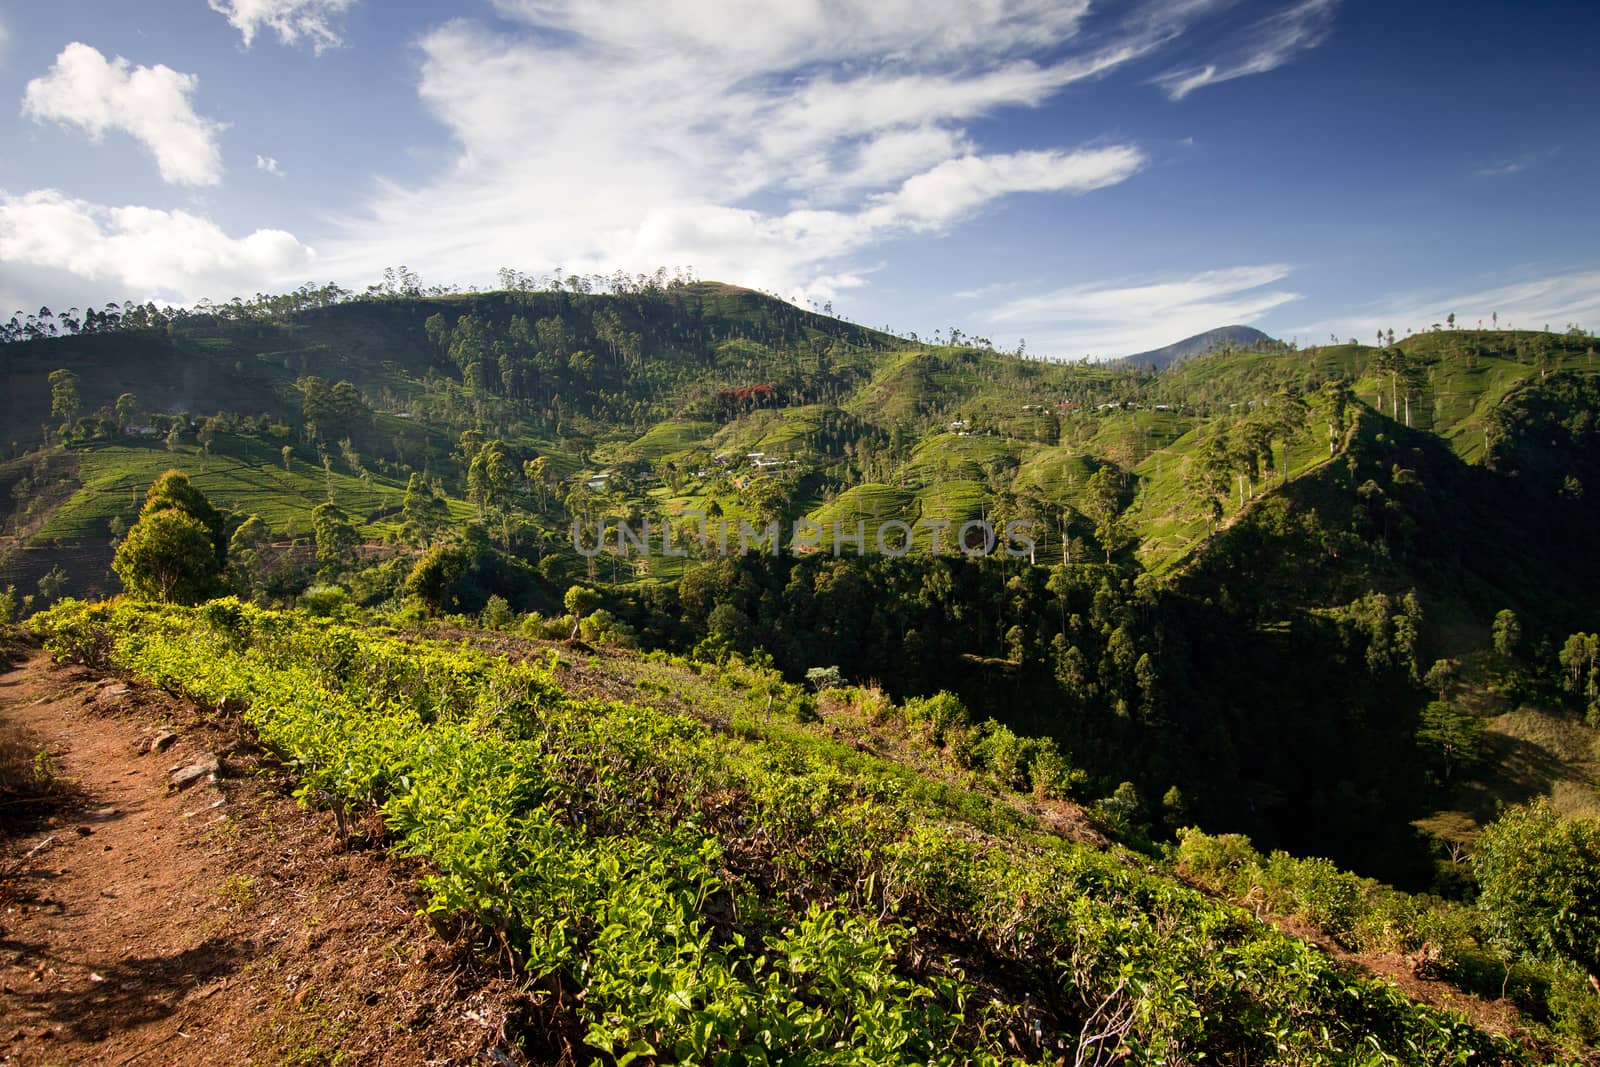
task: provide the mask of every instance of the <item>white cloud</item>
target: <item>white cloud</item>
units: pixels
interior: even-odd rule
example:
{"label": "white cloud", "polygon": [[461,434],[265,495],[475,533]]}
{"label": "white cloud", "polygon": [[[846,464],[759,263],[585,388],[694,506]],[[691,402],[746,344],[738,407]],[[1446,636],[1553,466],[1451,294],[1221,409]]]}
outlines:
{"label": "white cloud", "polygon": [[1368,340],[1381,330],[1393,329],[1402,336],[1407,330],[1419,332],[1445,322],[1448,315],[1454,313],[1459,327],[1489,326],[1497,314],[1500,328],[1564,330],[1573,323],[1592,330],[1600,327],[1600,270],[1586,270],[1491,284],[1486,288],[1463,292],[1414,293],[1356,310],[1346,315],[1297,327],[1293,332],[1317,344],[1332,335]]}
{"label": "white cloud", "polygon": [[1562,151],[1562,146],[1554,146],[1539,151],[1529,152],[1513,158],[1508,158],[1474,169],[1473,176],[1481,178],[1494,178],[1507,177],[1531,170],[1542,163],[1559,155]]}
{"label": "white cloud", "polygon": [[502,14],[541,28],[559,30],[588,42],[634,53],[669,52],[718,65],[756,71],[800,68],[812,63],[881,58],[971,59],[1023,49],[1046,49],[1074,35],[1090,8],[1089,0],[983,0],[970,4],[929,5],[923,0],[775,4],[767,0],[616,0],[603,4],[548,0],[492,0]]}
{"label": "white cloud", "polygon": [[258,154],[255,161],[256,170],[282,178],[283,174],[279,163],[275,157],[265,156]]}
{"label": "white cloud", "polygon": [[109,207],[72,198],[56,190],[41,190],[14,196],[0,191],[0,264],[32,271],[64,271],[93,284],[110,299],[127,297],[192,302],[206,296],[222,299],[277,281],[302,280],[313,265],[316,254],[287,231],[262,228],[240,238],[231,237],[210,220],[182,211],[167,211],[137,206]]}
{"label": "white cloud", "polygon": [[1497,177],[1508,176],[1525,171],[1530,164],[1525,161],[1515,161],[1481,168],[1474,171],[1474,175],[1480,177]]}
{"label": "white cloud", "polygon": [[950,294],[952,299],[963,300],[978,300],[1020,287],[1022,283],[1014,281],[988,283],[981,286],[960,290]]}
{"label": "white cloud", "polygon": [[420,96],[460,145],[456,164],[433,181],[410,187],[381,182],[366,213],[342,220],[338,240],[324,243],[330,268],[364,278],[384,262],[420,263],[435,277],[482,281],[494,268],[600,270],[678,266],[795,296],[827,299],[864,270],[851,259],[874,244],[908,234],[941,232],[1015,193],[1076,194],[1124,181],[1146,162],[1135,145],[1051,146],[987,154],[968,130],[969,122],[1003,109],[1036,107],[1069,86],[1104,74],[1157,48],[1177,32],[1170,17],[1122,24],[1090,38],[1079,30],[1088,6],[1083,0],[994,0],[928,9],[917,0],[862,0],[776,5],[748,0],[629,0],[612,6],[569,0],[496,0],[512,30],[456,20],[423,37]]}
{"label": "white cloud", "polygon": [[1282,66],[1300,52],[1316,47],[1325,41],[1331,32],[1333,19],[1339,0],[1301,0],[1291,7],[1260,20],[1250,27],[1241,41],[1215,62],[1171,71],[1156,79],[1173,101],[1180,100],[1197,89],[1251,75],[1269,72]]}
{"label": "white cloud", "polygon": [[308,41],[316,52],[343,45],[342,35],[336,28],[338,17],[353,5],[354,0],[209,0],[210,9],[225,16],[230,24],[240,32],[244,45],[250,48],[257,33],[264,28],[275,32],[282,44],[291,45],[303,40]]}
{"label": "white cloud", "polygon": [[1206,271],[1185,277],[1120,286],[1096,284],[1070,287],[1009,301],[988,314],[987,321],[1030,338],[1030,349],[1058,356],[1123,356],[1153,349],[1219,326],[1249,323],[1298,298],[1300,294],[1272,287],[1292,273],[1288,265],[1270,264]]}
{"label": "white cloud", "polygon": [[217,185],[221,182],[222,164],[216,137],[225,126],[196,114],[191,101],[199,79],[162,65],[134,67],[121,56],[109,61],[96,48],[76,42],[66,45],[46,74],[27,83],[22,113],[37,122],[54,121],[81,128],[96,142],[108,131],[126,132],[143,144],[156,158],[162,178],[169,183],[203,186]]}

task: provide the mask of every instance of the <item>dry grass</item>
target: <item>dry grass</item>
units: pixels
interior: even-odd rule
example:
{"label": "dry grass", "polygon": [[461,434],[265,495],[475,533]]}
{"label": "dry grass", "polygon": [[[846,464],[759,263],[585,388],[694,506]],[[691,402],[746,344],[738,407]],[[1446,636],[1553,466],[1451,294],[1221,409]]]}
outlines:
{"label": "dry grass", "polygon": [[31,735],[9,724],[0,724],[0,805],[19,804],[60,795],[64,789],[62,781],[58,776],[50,753]]}

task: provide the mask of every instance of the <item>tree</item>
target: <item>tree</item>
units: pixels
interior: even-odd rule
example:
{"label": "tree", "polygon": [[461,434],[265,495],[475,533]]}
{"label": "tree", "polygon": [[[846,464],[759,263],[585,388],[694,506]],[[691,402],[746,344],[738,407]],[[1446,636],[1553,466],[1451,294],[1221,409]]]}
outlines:
{"label": "tree", "polygon": [[1354,398],[1348,384],[1342,380],[1326,382],[1319,391],[1319,396],[1326,410],[1327,420],[1329,453],[1330,457],[1335,454],[1339,442],[1347,426],[1348,410]]}
{"label": "tree", "polygon": [[1416,736],[1418,742],[1433,753],[1440,763],[1444,782],[1450,782],[1455,771],[1473,765],[1481,756],[1483,728],[1481,721],[1467,711],[1454,707],[1442,699],[1429,703],[1423,710]]}
{"label": "tree", "polygon": [[741,494],[742,499],[755,513],[758,523],[765,525],[781,517],[789,505],[791,488],[786,479],[775,476],[767,476],[753,479],[747,483]]}
{"label": "tree", "polygon": [[325,569],[331,570],[346,563],[353,554],[359,541],[359,536],[348,515],[336,505],[330,502],[321,504],[313,509],[311,518],[316,545],[316,557]]}
{"label": "tree", "polygon": [[234,583],[240,590],[246,596],[262,579],[262,550],[270,540],[271,531],[267,523],[258,516],[252,514],[234,531],[230,539],[229,555],[234,567]]}
{"label": "tree", "polygon": [[80,407],[80,399],[78,389],[78,376],[70,370],[63,368],[51,372],[48,376],[48,381],[51,391],[51,417],[60,421],[64,428],[69,428],[77,417]]}
{"label": "tree", "polygon": [[131,392],[124,392],[117,399],[114,407],[119,431],[125,432],[131,424],[137,413],[138,403],[136,396]]}
{"label": "tree", "polygon": [[440,543],[432,546],[419,557],[408,574],[403,587],[407,596],[417,598],[431,614],[441,611],[452,598],[452,588],[470,571],[473,562],[469,553],[458,543]]}
{"label": "tree", "polygon": [[1569,635],[1560,654],[1560,662],[1567,672],[1568,688],[1575,693],[1581,692],[1593,701],[1597,687],[1596,668],[1597,658],[1600,658],[1600,635],[1579,633]]}
{"label": "tree", "polygon": [[200,490],[196,489],[183,472],[174,469],[166,472],[157,479],[148,491],[141,513],[141,519],[161,510],[177,510],[203,524],[213,547],[219,573],[226,561],[228,544],[224,517],[209,501]]}
{"label": "tree", "polygon": [[514,481],[515,469],[502,441],[493,440],[485,443],[472,455],[468,468],[468,497],[477,508],[481,516],[486,509],[503,505]]}
{"label": "tree", "polygon": [[1169,829],[1175,832],[1187,824],[1189,813],[1189,805],[1187,799],[1178,786],[1173,785],[1164,794],[1161,802],[1164,821]]}
{"label": "tree", "polygon": [[1543,959],[1562,958],[1595,973],[1600,961],[1600,824],[1590,818],[1566,819],[1559,815],[1546,798],[1540,798],[1530,806],[1514,808],[1484,830],[1472,863],[1480,887],[1479,906],[1486,916],[1492,936],[1504,949]]}
{"label": "tree", "polygon": [[539,496],[539,507],[541,512],[546,508],[546,501],[548,466],[547,457],[542,456],[524,461],[523,468],[524,476],[530,484],[536,488]]}
{"label": "tree", "polygon": [[205,525],[180,509],[164,509],[144,516],[131,528],[116,552],[113,567],[129,595],[141,599],[191,604],[201,602],[217,592],[220,571],[210,533]]}
{"label": "tree", "polygon": [[68,575],[65,569],[58,564],[38,580],[38,586],[39,596],[46,601],[55,601],[59,598],[63,589],[68,583]]}
{"label": "tree", "polygon": [[818,692],[842,685],[842,676],[840,670],[836,665],[826,667],[813,667],[808,669],[806,673],[807,682]]}
{"label": "tree", "polygon": [[1445,700],[1447,689],[1460,673],[1461,661],[1454,659],[1438,659],[1425,673],[1423,681],[1427,687],[1437,692],[1439,701]]}
{"label": "tree", "polygon": [[411,473],[402,502],[402,536],[411,543],[425,546],[432,543],[449,522],[448,504],[420,474]]}
{"label": "tree", "polygon": [[1095,524],[1096,535],[1106,555],[1106,563],[1110,564],[1114,553],[1121,548],[1125,535],[1120,521],[1121,499],[1120,477],[1115,467],[1107,463],[1096,470],[1087,483],[1087,509]]}
{"label": "tree", "polygon": [[599,593],[591,588],[579,585],[572,585],[564,595],[563,603],[568,613],[574,617],[574,623],[569,639],[576,639],[583,617],[600,606],[601,600]]}
{"label": "tree", "polygon": [[1503,660],[1510,660],[1515,656],[1521,641],[1522,633],[1520,622],[1515,613],[1509,609],[1502,609],[1496,616],[1492,625],[1492,641],[1494,650]]}
{"label": "tree", "polygon": [[727,648],[740,652],[748,651],[753,639],[753,629],[748,616],[734,604],[724,602],[717,605],[707,617],[707,629],[710,636]]}
{"label": "tree", "polygon": [[485,630],[506,630],[516,621],[516,614],[511,608],[507,600],[498,594],[490,596],[480,616],[480,623]]}

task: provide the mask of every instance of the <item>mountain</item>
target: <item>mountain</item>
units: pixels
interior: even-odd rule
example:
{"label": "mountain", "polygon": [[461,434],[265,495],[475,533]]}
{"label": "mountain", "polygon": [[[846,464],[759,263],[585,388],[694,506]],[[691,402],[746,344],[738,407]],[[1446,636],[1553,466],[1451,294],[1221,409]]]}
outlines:
{"label": "mountain", "polygon": [[[915,737],[914,764],[943,783],[972,777],[1080,804],[1109,835],[1153,857],[1185,827],[1250,836],[1260,850],[1323,857],[1408,890],[1463,896],[1462,855],[1504,807],[1547,796],[1565,817],[1600,814],[1592,690],[1583,674],[1600,570],[1585,533],[1600,525],[1600,375],[1593,337],[1576,332],[1432,330],[1384,349],[1343,344],[1293,351],[1256,332],[1200,335],[1201,351],[1154,372],[1132,364],[1056,364],[978,347],[930,345],[818,315],[744,288],[700,282],[484,293],[304,294],[190,311],[126,308],[88,333],[27,322],[0,337],[6,458],[0,461],[0,584],[48,601],[118,592],[108,564],[157,477],[175,467],[228,518],[227,588],[262,605],[303,608],[370,627],[477,634],[498,649],[521,633],[615,654],[684,657],[713,689],[698,710],[725,729],[719,671],[760,662],[773,678],[726,682],[768,716],[779,694],[807,724],[819,713],[846,754],[884,750],[891,720]],[[983,557],[962,528],[1023,522],[1033,544]],[[598,527],[625,522],[659,550],[589,549]],[[674,691],[647,656],[611,692]],[[814,707],[797,697],[835,677],[849,683]],[[774,548],[741,553],[741,541],[775,522]],[[789,537],[811,522],[825,531],[809,552]],[[667,525],[679,531],[677,552],[658,549]]]}
{"label": "mountain", "polygon": [[1130,366],[1160,370],[1192,357],[1228,348],[1253,349],[1276,347],[1281,343],[1259,330],[1245,325],[1230,325],[1206,331],[1160,348],[1125,357],[1119,361]]}

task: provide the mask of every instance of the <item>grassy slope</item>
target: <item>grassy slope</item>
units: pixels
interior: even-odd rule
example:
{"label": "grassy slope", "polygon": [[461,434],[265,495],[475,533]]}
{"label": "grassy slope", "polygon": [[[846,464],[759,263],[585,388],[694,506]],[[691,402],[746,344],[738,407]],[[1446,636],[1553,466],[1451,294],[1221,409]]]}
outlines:
{"label": "grassy slope", "polygon": [[[573,1010],[672,1048],[684,1014],[721,1005],[731,985],[721,980],[722,940],[682,944],[722,925],[721,900],[735,900],[738,927],[774,956],[794,951],[777,928],[818,900],[916,928],[895,966],[976,983],[969,1010],[1013,1035],[1005,1043],[1024,1058],[1052,1062],[1089,1032],[1095,1003],[1128,1004],[1137,1039],[1180,1062],[1198,1058],[1350,1062],[1356,1051],[1386,1047],[1403,1063],[1426,1063],[1477,1046],[1480,1062],[1535,1059],[1407,1002],[1391,987],[1352,976],[1311,948],[1156,871],[1065,840],[1038,808],[978,776],[954,777],[933,748],[906,762],[900,731],[838,709],[812,727],[771,711],[771,677],[759,671],[610,655],[572,662],[546,678],[604,701],[582,703],[538,678],[470,661],[452,644],[386,642],[372,635],[311,627],[246,637],[224,611],[156,624],[164,639],[124,645],[125,667],[213,704],[225,697],[316,786],[359,806],[384,801],[397,845],[435,865],[432,908],[481,916],[536,952],[529,969],[570,971]],[[834,1049],[871,1041],[884,1024],[863,1028],[853,1011],[826,1002],[817,1022],[845,1026]],[[672,881],[695,851],[721,859],[711,894]],[[872,1062],[918,1062],[951,1049],[947,1034],[942,1049],[909,1045]],[[492,649],[537,661],[548,650],[516,639],[487,638]],[[361,640],[367,653],[325,669],[323,646],[350,651]],[[242,655],[239,645],[282,643],[292,654]],[[389,724],[375,732],[366,721],[377,702]],[[849,944],[820,947],[818,970]],[[705,981],[669,998],[683,974]],[[522,744],[531,723],[544,740]],[[1098,843],[1087,828],[1067,838]]]}
{"label": "grassy slope", "polygon": [[[366,482],[350,474],[337,459],[332,474],[296,455],[285,469],[278,443],[219,434],[208,457],[190,445],[171,451],[156,443],[129,443],[90,448],[78,453],[77,489],[34,534],[35,541],[90,542],[108,538],[108,522],[116,516],[131,524],[151,482],[167,469],[182,468],[201,491],[222,509],[260,516],[279,537],[309,535],[311,511],[330,497],[375,537],[397,526],[404,485],[373,474]],[[454,502],[452,511],[461,522],[471,515],[465,504]]]}

